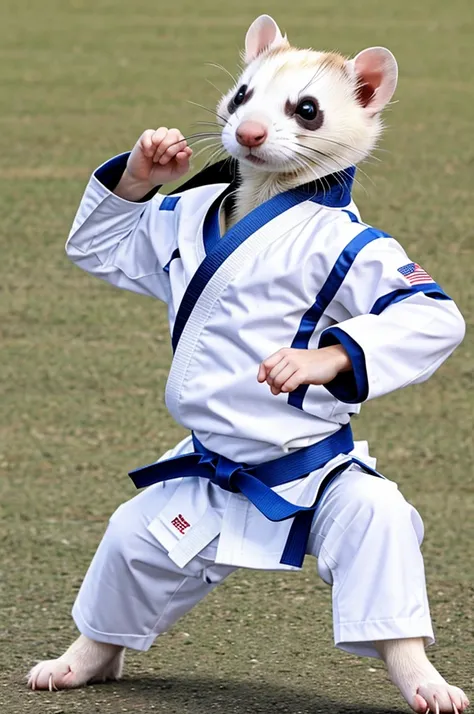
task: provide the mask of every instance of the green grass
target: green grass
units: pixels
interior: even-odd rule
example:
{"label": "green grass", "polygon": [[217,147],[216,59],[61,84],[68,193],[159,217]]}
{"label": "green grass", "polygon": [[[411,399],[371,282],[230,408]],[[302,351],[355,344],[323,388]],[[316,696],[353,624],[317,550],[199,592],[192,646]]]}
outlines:
{"label": "green grass", "polygon": [[[388,129],[378,163],[366,165],[365,192],[356,192],[365,219],[395,235],[456,300],[469,322],[474,311],[472,195],[473,17],[471,0],[377,1],[243,0],[232,5],[212,0],[176,0],[169,4],[147,0],[2,0],[0,11],[0,83],[1,398],[0,491],[2,553],[0,583],[0,713],[68,714],[78,712],[293,712],[388,712],[405,706],[387,683],[381,664],[344,655],[333,649],[329,590],[318,581],[312,561],[297,575],[241,572],[230,579],[145,656],[130,656],[124,683],[53,695],[26,691],[21,678],[34,660],[59,654],[74,634],[69,612],[75,594],[111,511],[134,492],[126,470],[152,459],[183,435],[166,413],[162,395],[170,359],[165,313],[159,303],[115,290],[81,273],[65,259],[63,245],[89,172],[108,157],[131,146],[143,128],[177,124],[187,132],[204,114],[187,103],[188,99],[213,107],[219,95],[205,80],[226,89],[226,76],[204,63],[218,61],[233,71],[246,27],[257,13],[271,11],[296,44],[352,53],[368,45],[387,44],[401,62],[398,101],[387,115]],[[447,676],[473,694],[474,647],[472,542],[474,538],[472,340],[469,330],[465,343],[429,383],[367,405],[355,426],[356,436],[369,439],[382,471],[398,482],[406,496],[420,509],[426,524],[425,560],[439,645],[430,654]]]}

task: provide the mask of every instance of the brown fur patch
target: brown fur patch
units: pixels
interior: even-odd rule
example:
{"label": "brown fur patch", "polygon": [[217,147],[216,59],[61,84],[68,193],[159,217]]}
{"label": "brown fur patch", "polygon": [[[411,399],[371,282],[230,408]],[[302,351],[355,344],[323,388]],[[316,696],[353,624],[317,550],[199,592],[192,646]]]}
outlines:
{"label": "brown fur patch", "polygon": [[336,52],[329,52],[324,54],[323,63],[329,67],[331,67],[335,69],[345,71],[346,69],[346,63],[347,59],[343,55]]}
{"label": "brown fur patch", "polygon": [[264,60],[279,57],[288,53],[288,61],[276,69],[275,76],[286,71],[298,69],[314,69],[318,68],[337,71],[347,74],[346,64],[347,58],[336,52],[321,53],[310,49],[300,49],[288,45],[288,46],[276,48],[265,53],[262,57]]}

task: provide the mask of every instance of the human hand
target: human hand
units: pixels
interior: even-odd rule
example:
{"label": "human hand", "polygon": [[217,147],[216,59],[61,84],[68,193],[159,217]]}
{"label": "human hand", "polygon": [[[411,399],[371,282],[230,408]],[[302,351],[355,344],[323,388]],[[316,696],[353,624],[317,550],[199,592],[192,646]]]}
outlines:
{"label": "human hand", "polygon": [[260,383],[267,382],[271,389],[272,394],[276,395],[293,391],[302,384],[322,385],[331,382],[340,372],[352,370],[352,364],[344,348],[340,344],[319,349],[302,349],[284,348],[279,350],[261,363],[257,378]]}
{"label": "human hand", "polygon": [[155,187],[179,179],[189,171],[189,162],[192,152],[181,132],[177,129],[168,129],[164,126],[156,130],[145,130],[135,145],[128,159],[127,166],[121,179],[114,192],[118,196],[127,200],[134,201],[140,200]]}

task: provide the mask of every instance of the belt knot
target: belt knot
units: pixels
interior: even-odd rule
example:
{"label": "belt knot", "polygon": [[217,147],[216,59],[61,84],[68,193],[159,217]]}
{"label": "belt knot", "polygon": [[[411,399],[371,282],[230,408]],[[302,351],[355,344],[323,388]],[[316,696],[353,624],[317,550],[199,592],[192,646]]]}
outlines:
{"label": "belt knot", "polygon": [[212,469],[213,473],[209,478],[214,484],[227,491],[236,493],[240,490],[237,483],[239,474],[247,471],[243,465],[233,461],[224,456],[209,452],[201,455],[200,464],[206,464]]}

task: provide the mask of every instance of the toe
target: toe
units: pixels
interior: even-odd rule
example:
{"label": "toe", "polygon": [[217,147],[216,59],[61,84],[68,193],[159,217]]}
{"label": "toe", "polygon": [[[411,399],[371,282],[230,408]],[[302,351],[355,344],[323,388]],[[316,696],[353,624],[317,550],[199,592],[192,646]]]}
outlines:
{"label": "toe", "polygon": [[460,704],[459,706],[457,703],[457,698],[456,700],[456,704],[460,712],[463,712],[470,705],[470,701],[469,700],[463,691],[457,688],[452,688],[456,690],[457,690],[459,696]]}
{"label": "toe", "polygon": [[57,691],[58,689],[69,688],[73,686],[72,679],[72,673],[69,666],[65,663],[58,660],[42,662],[32,669],[29,676],[28,685],[33,690],[42,690]]}
{"label": "toe", "polygon": [[419,714],[427,714],[429,708],[427,703],[425,699],[418,693],[414,697],[413,705],[412,706],[413,710]]}
{"label": "toe", "polygon": [[[462,690],[447,684],[435,683],[437,684],[429,683],[419,687],[416,698],[420,697],[425,700],[429,709],[432,714],[457,714],[463,711],[466,707],[465,702],[466,698]],[[419,709],[414,710],[419,712]]]}
{"label": "toe", "polygon": [[33,690],[37,689],[36,688],[36,682],[38,673],[40,670],[41,663],[35,665],[30,671],[27,676],[27,687],[31,688]]}
{"label": "toe", "polygon": [[449,687],[449,694],[454,712],[456,709],[458,712],[462,712],[464,708],[463,701],[464,694],[461,690],[456,687]]}
{"label": "toe", "polygon": [[[438,697],[438,686],[431,684],[433,683],[428,683],[425,685],[420,686],[417,693],[423,697],[426,702],[431,714],[439,714],[442,712],[447,711],[443,706],[442,697]],[[448,702],[450,707],[450,701],[448,696]],[[451,708],[448,710],[451,711]]]}
{"label": "toe", "polygon": [[469,706],[469,701],[463,691],[457,687],[450,686],[448,692],[450,697],[452,710],[456,714],[460,714]]}

